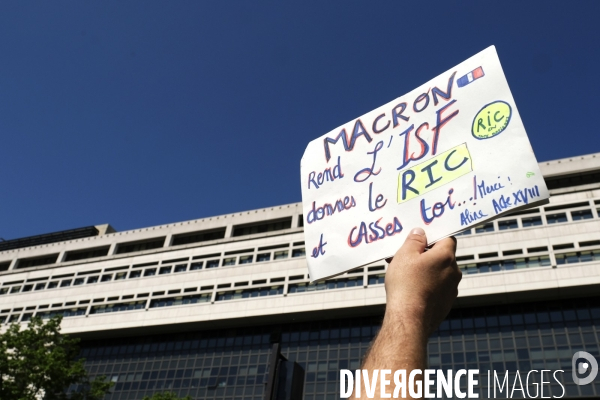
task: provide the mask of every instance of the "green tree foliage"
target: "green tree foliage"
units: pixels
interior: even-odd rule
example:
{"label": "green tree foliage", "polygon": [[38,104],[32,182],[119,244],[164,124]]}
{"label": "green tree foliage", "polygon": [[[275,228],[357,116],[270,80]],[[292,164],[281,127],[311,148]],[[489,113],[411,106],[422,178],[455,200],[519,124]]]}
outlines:
{"label": "green tree foliage", "polygon": [[[0,399],[5,400],[75,400],[95,400],[103,398],[112,385],[112,382],[106,382],[103,376],[90,381],[81,359],[77,359],[79,352],[79,340],[60,333],[61,316],[50,319],[45,323],[38,317],[32,318],[24,330],[20,324],[11,324],[5,333],[0,334]],[[82,389],[68,395],[66,390],[72,385],[78,385]]]}
{"label": "green tree foliage", "polygon": [[152,397],[146,396],[142,399],[144,400],[192,400],[191,396],[187,396],[183,398],[178,397],[175,393],[171,392],[165,392],[161,393],[156,393],[151,396]]}

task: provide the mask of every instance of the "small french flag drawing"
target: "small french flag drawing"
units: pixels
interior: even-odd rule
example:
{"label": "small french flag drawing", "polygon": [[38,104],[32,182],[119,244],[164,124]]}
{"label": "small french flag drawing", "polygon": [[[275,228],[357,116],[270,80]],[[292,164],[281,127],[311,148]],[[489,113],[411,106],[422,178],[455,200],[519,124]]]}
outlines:
{"label": "small french flag drawing", "polygon": [[457,82],[457,86],[459,87],[463,87],[467,85],[475,80],[480,78],[484,76],[485,75],[483,70],[481,66],[474,70],[459,78],[458,78]]}

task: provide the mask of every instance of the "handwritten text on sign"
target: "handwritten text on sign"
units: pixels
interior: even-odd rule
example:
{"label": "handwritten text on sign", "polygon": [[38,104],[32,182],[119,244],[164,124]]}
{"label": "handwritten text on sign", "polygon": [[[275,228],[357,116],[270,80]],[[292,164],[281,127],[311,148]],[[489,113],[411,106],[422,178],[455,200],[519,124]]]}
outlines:
{"label": "handwritten text on sign", "polygon": [[494,47],[490,47],[413,91],[314,140],[307,146],[301,164],[304,227],[307,246],[311,249],[307,258],[311,280],[319,280],[393,255],[412,227],[420,226],[426,230],[428,240],[432,242],[520,207],[529,207],[548,198],[547,190],[501,67]]}

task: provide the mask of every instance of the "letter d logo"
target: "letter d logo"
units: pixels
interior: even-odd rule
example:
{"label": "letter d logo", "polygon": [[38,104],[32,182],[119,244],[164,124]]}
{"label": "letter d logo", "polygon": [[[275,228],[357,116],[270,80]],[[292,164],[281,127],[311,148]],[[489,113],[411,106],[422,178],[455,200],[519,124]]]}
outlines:
{"label": "letter d logo", "polygon": [[[598,364],[596,359],[592,355],[588,353],[583,351],[579,351],[574,354],[572,360],[572,377],[575,384],[580,385],[586,385],[592,382],[596,377],[598,373]],[[577,374],[585,374],[589,369],[590,373],[588,377],[583,378],[579,378]],[[577,366],[577,361],[583,358],[588,362],[581,362]]]}

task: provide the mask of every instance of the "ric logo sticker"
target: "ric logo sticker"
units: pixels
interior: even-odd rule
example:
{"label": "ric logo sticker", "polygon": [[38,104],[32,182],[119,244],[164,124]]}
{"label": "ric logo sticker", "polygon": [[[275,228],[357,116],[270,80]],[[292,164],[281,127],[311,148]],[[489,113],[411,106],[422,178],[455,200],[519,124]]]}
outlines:
{"label": "ric logo sticker", "polygon": [[510,105],[504,101],[498,100],[483,107],[476,115],[472,124],[472,135],[478,140],[488,139],[498,135],[505,130],[510,121],[512,113],[512,109]]}

